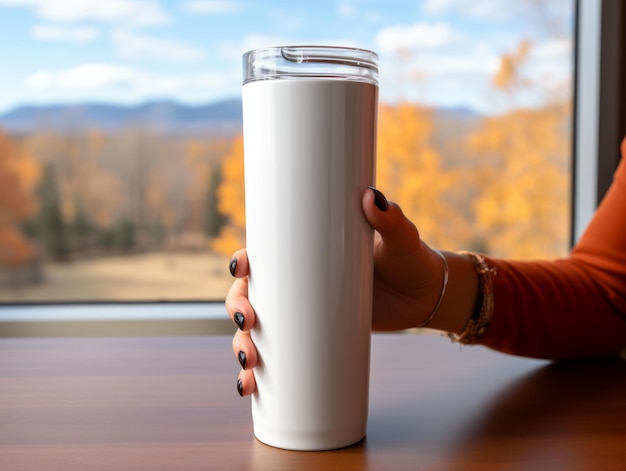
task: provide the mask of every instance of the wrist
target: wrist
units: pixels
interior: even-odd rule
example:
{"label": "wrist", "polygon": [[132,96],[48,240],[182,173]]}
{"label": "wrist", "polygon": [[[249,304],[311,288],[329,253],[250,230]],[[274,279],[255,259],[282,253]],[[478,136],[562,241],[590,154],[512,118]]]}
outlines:
{"label": "wrist", "polygon": [[479,293],[480,284],[478,274],[471,259],[466,255],[449,252],[443,252],[448,270],[448,276],[447,285],[440,302],[437,313],[428,324],[423,327],[443,331],[451,334],[461,334],[474,312]]}
{"label": "wrist", "polygon": [[431,249],[441,260],[443,268],[443,272],[440,292],[436,302],[429,315],[420,323],[415,327],[419,328],[423,328],[429,326],[434,319],[438,314],[444,298],[446,291],[449,279],[449,266],[446,257],[439,250],[435,249]]}
{"label": "wrist", "polygon": [[452,341],[465,344],[475,344],[480,339],[487,329],[493,316],[494,308],[493,277],[496,273],[496,269],[489,266],[485,258],[480,255],[469,252],[461,253],[467,256],[471,261],[479,278],[479,288],[477,298],[473,312],[465,327],[461,333],[449,333],[448,336]]}

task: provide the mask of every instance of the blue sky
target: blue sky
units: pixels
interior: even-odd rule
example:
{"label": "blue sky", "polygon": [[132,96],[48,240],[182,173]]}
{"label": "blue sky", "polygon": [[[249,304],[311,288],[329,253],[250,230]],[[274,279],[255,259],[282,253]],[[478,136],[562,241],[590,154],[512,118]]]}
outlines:
{"label": "blue sky", "polygon": [[[241,87],[241,54],[255,47],[297,44],[316,44],[354,46],[375,50],[380,55],[381,97],[384,101],[410,100],[437,106],[465,106],[481,111],[494,111],[497,107],[489,88],[490,78],[497,69],[500,55],[514,51],[522,39],[531,39],[533,46],[527,72],[530,77],[550,87],[558,87],[571,76],[573,0],[316,0],[311,2],[242,0],[0,0],[0,113],[22,104],[71,103],[92,101],[134,104],[153,99],[171,99],[190,104],[210,102],[239,96]],[[536,95],[526,98],[530,104],[543,99]]]}

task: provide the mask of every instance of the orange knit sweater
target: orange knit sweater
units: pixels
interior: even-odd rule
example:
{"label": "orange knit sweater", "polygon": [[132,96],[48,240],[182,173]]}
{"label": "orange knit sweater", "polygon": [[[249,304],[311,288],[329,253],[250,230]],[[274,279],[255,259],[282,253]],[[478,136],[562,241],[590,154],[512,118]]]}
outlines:
{"label": "orange knit sweater", "polygon": [[622,160],[614,176],[614,181],[582,237],[566,259],[554,261],[508,261],[487,257],[488,264],[496,268],[497,273],[493,280],[495,310],[491,324],[479,343],[498,350],[518,355],[556,359],[617,354],[626,348],[626,138],[622,143]]}

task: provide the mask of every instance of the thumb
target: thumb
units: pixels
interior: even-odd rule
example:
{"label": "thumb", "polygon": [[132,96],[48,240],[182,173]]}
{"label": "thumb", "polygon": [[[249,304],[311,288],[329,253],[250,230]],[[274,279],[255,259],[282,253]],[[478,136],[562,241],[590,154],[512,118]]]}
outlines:
{"label": "thumb", "polygon": [[362,205],[364,214],[369,224],[380,234],[383,244],[388,255],[397,256],[405,256],[413,253],[420,248],[420,238],[419,233],[416,227],[404,214],[401,208],[396,204],[387,200],[382,192],[370,186],[363,194]]}
{"label": "thumb", "polygon": [[376,241],[374,252],[375,278],[389,289],[406,294],[420,295],[425,290],[430,288],[437,263],[440,263],[438,256],[421,240],[417,228],[404,214],[400,207],[392,202],[388,202],[382,193],[374,188],[370,188],[364,193],[362,201],[363,211],[368,223],[380,234]]}

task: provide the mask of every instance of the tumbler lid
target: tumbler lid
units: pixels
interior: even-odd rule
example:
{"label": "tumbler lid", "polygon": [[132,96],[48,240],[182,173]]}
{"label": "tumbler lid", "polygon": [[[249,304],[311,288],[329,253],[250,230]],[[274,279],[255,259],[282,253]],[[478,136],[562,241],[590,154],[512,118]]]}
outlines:
{"label": "tumbler lid", "polygon": [[331,78],[363,82],[378,85],[378,57],[375,52],[357,48],[326,46],[284,46],[282,47],[271,47],[258,49],[247,52],[243,55],[244,83],[261,80],[309,78],[317,78],[326,79]]}

